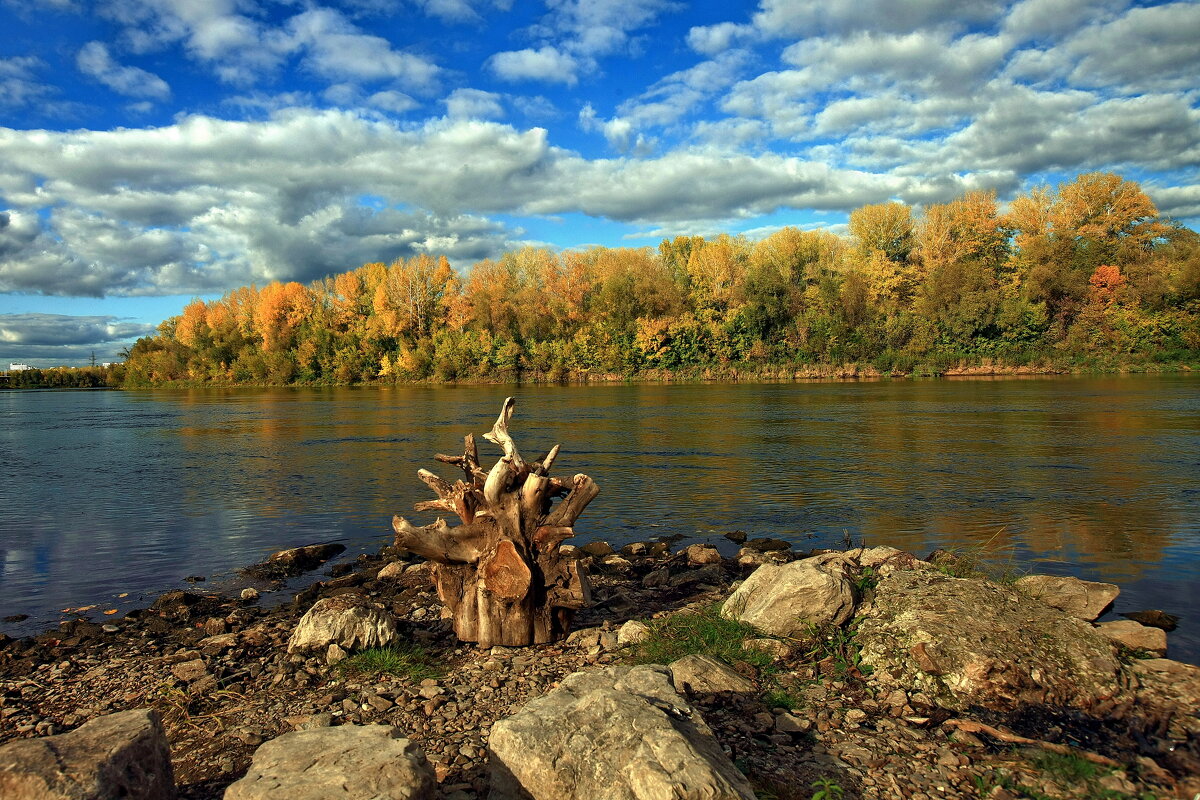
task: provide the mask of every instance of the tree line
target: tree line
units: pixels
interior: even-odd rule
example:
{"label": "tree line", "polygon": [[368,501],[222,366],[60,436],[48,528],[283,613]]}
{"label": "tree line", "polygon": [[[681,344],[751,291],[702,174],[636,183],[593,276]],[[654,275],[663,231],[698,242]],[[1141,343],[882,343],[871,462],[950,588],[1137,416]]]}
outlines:
{"label": "tree line", "polygon": [[212,302],[194,301],[128,350],[125,383],[300,384],[522,378],[561,380],[592,374],[769,373],[823,365],[867,364],[885,373],[932,373],[957,364],[1044,365],[1107,368],[1162,362],[1194,362],[1200,354],[1200,234],[1162,218],[1138,184],[1110,173],[1090,173],[1052,189],[1039,188],[1015,198],[1003,213],[994,192],[972,191],[949,203],[915,209],[897,202],[862,206],[849,215],[848,235],[786,227],[758,241],[732,235],[675,237],[654,248],[523,249],[477,263],[462,276],[444,258],[424,255],[364,266],[305,285],[293,282],[239,288]]}

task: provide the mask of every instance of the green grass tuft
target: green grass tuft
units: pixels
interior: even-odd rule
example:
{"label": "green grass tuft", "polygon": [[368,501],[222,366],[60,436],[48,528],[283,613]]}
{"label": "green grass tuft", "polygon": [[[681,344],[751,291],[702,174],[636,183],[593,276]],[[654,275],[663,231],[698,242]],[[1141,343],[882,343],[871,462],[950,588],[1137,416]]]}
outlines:
{"label": "green grass tuft", "polygon": [[751,625],[722,617],[718,602],[694,612],[677,613],[661,619],[651,620],[647,623],[650,629],[648,637],[635,649],[630,661],[639,664],[668,664],[685,656],[694,654],[711,656],[731,665],[747,664],[759,671],[770,668],[775,658],[768,653],[743,647],[742,642],[748,638],[761,638],[762,634]]}
{"label": "green grass tuft", "polygon": [[415,681],[440,677],[444,671],[424,649],[416,645],[401,645],[399,646],[368,648],[346,658],[335,666],[335,670],[345,676],[359,677],[386,674]]}

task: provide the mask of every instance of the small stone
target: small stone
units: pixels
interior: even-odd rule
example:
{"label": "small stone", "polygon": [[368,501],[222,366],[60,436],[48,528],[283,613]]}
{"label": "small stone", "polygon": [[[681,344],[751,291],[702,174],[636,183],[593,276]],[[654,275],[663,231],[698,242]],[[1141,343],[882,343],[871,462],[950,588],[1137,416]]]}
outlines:
{"label": "small stone", "polygon": [[603,557],[612,555],[616,552],[607,542],[601,541],[593,541],[584,545],[581,550],[584,554],[596,557]]}
{"label": "small stone", "polygon": [[377,579],[382,580],[394,580],[403,576],[407,566],[402,562],[394,561],[383,567],[377,574]]}
{"label": "small stone", "polygon": [[781,733],[796,734],[800,734],[807,733],[812,727],[812,723],[810,720],[797,717],[790,713],[786,712],[776,716],[774,722],[775,729]]}
{"label": "small stone", "polygon": [[178,679],[187,683],[192,683],[209,674],[207,668],[203,660],[196,659],[171,665],[171,673]]}
{"label": "small stone", "polygon": [[326,650],[326,662],[330,667],[346,659],[348,655],[344,649],[335,643],[331,643]]}
{"label": "small stone", "polygon": [[620,646],[626,646],[640,643],[646,640],[650,633],[650,628],[644,623],[634,620],[629,620],[623,624],[617,633],[617,644]]}
{"label": "small stone", "polygon": [[721,564],[722,558],[718,550],[714,547],[710,545],[700,544],[692,544],[683,551],[689,563],[695,566],[700,566],[710,564]]}
{"label": "small stone", "polygon": [[259,599],[260,595],[259,591],[252,587],[248,587],[241,590],[240,597],[242,601],[249,602],[253,602]]}

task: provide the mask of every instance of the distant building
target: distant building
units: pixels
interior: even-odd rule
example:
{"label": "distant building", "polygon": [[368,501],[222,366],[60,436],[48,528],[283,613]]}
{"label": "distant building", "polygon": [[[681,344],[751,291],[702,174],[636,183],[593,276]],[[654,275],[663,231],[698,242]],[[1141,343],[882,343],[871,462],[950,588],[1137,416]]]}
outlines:
{"label": "distant building", "polygon": [[14,363],[10,363],[9,372],[18,372],[33,369],[30,365],[24,364]]}

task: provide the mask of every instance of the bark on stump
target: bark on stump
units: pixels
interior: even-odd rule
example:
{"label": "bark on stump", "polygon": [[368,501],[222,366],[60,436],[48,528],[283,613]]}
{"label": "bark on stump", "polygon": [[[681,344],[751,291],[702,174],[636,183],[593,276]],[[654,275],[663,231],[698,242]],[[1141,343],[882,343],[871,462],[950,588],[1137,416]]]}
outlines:
{"label": "bark on stump", "polygon": [[[435,455],[437,461],[460,466],[466,477],[452,484],[424,469],[417,474],[438,496],[438,500],[416,503],[417,511],[444,511],[456,514],[463,524],[452,528],[442,519],[421,528],[396,515],[393,520],[396,547],[429,559],[439,597],[451,613],[457,638],[487,647],[494,645],[521,646],[560,640],[568,633],[575,611],[590,602],[589,583],[578,561],[560,557],[559,544],[574,535],[572,526],[600,489],[587,475],[578,474],[569,482],[548,476],[560,445],[534,461],[524,462],[507,430],[516,402],[508,397],[492,430],[483,437],[499,445],[505,453],[488,472],[482,469],[473,433],[466,436],[463,456]],[[553,499],[562,496],[564,500],[552,507]]]}

